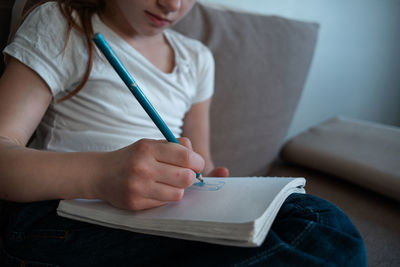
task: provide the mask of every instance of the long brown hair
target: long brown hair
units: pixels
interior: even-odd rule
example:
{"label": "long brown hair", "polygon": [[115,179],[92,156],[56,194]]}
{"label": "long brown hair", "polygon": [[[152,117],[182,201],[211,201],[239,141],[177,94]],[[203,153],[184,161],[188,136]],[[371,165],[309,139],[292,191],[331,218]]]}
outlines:
{"label": "long brown hair", "polygon": [[[58,100],[59,103],[66,100],[77,94],[84,86],[88,79],[92,68],[94,49],[94,45],[91,39],[94,33],[93,31],[92,16],[97,13],[97,14],[104,10],[105,6],[105,0],[57,0],[58,5],[60,10],[67,22],[66,38],[63,51],[66,48],[71,30],[73,29],[82,34],[85,38],[88,50],[88,62],[84,76],[82,80],[75,89],[65,96]],[[37,7],[51,0],[34,1],[28,0],[24,8],[24,13],[16,28],[19,26],[30,12]],[[73,19],[76,15],[77,19]]]}

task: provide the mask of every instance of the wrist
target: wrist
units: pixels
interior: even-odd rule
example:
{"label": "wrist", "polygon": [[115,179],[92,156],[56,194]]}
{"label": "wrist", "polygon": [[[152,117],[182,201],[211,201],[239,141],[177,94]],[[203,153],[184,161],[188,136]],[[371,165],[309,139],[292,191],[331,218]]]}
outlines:
{"label": "wrist", "polygon": [[98,187],[105,174],[104,173],[105,152],[74,152],[63,154],[67,156],[64,160],[69,163],[64,170],[65,174],[61,174],[60,176],[67,176],[62,181],[60,187],[60,191],[61,198],[66,199],[82,198],[91,199],[96,199],[100,198]]}
{"label": "wrist", "polygon": [[108,170],[107,165],[108,165],[107,154],[111,152],[92,152],[90,158],[90,170],[87,174],[86,179],[82,179],[84,184],[82,186],[84,198],[91,199],[102,199],[102,190],[101,190],[103,182],[107,177]]}

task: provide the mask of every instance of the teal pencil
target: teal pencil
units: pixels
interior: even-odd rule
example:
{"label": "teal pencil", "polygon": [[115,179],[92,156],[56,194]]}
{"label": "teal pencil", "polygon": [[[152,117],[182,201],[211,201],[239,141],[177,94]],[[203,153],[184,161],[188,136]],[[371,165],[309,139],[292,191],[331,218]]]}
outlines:
{"label": "teal pencil", "polygon": [[[128,88],[135,97],[146,112],[167,140],[174,143],[179,143],[171,131],[162,119],[151,103],[149,101],[137,84],[124,66],[101,34],[97,32],[92,38],[96,45],[106,58],[120,77],[124,82]],[[196,178],[202,182],[204,182],[201,173],[197,173]]]}

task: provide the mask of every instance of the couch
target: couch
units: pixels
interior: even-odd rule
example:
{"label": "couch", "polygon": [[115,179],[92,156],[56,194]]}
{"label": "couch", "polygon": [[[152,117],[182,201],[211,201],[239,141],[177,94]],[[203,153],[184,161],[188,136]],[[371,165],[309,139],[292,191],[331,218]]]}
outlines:
{"label": "couch", "polygon": [[[319,26],[315,23],[295,20],[281,17],[250,14],[208,7],[197,3],[190,14],[176,26],[175,30],[201,41],[211,49],[215,57],[216,67],[215,93],[211,109],[211,135],[212,153],[215,163],[229,168],[232,176],[278,176],[305,177],[307,181],[306,189],[308,193],[320,196],[334,203],[347,213],[362,235],[366,244],[369,266],[400,266],[400,221],[399,200],[384,194],[384,190],[373,191],[374,186],[364,187],[362,182],[355,183],[349,178],[349,172],[335,172],[338,166],[347,165],[348,161],[333,160],[337,165],[331,167],[327,164],[314,164],[320,157],[318,145],[316,151],[303,149],[308,147],[303,137],[319,140],[322,148],[327,141],[317,135],[316,139],[311,135],[327,125],[318,126],[290,140],[285,139],[308,75],[318,37]],[[1,0],[0,10],[1,30],[1,46],[3,49],[9,30],[10,15],[14,1]],[[333,123],[328,121],[328,133],[335,135],[337,127],[350,120],[350,129],[357,129],[358,125],[351,120],[335,119]],[[352,135],[346,132],[339,135],[348,140]],[[341,159],[340,152],[333,149],[337,158]],[[329,147],[323,153],[330,155]],[[325,162],[332,162],[328,156]],[[1,72],[4,65],[0,65]],[[304,162],[303,157],[309,159]]]}

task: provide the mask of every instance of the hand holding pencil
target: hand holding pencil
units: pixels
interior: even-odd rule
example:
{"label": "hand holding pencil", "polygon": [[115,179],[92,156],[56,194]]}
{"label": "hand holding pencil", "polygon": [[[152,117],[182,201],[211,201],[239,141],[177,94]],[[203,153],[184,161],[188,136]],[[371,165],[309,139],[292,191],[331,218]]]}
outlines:
{"label": "hand holding pencil", "polygon": [[147,209],[163,205],[171,202],[180,201],[184,195],[185,189],[193,184],[196,171],[204,169],[204,161],[202,157],[191,150],[190,140],[186,138],[179,138],[180,144],[170,143],[165,140],[142,139],[130,145],[114,151],[103,153],[96,153],[94,157],[100,160],[99,169],[95,170],[98,175],[88,177],[91,181],[89,190],[93,192],[89,198],[101,199],[118,208],[130,210],[138,210]]}
{"label": "hand holding pencil", "polygon": [[[121,78],[131,92],[161,132],[168,141],[168,142],[179,143],[178,141],[155,109],[147,98],[143,93],[135,81],[123,65],[117,56],[100,33],[96,33],[93,38],[93,40],[97,46]],[[197,173],[196,178],[202,182],[203,182],[201,173]]]}

